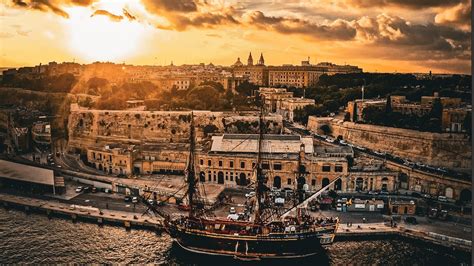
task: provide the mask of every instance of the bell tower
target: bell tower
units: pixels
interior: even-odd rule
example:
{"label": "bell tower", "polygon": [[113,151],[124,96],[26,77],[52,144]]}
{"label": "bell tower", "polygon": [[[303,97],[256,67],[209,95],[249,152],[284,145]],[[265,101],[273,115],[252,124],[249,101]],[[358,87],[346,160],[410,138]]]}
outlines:
{"label": "bell tower", "polygon": [[249,66],[253,66],[253,60],[251,52],[250,53],[248,59],[247,65]]}

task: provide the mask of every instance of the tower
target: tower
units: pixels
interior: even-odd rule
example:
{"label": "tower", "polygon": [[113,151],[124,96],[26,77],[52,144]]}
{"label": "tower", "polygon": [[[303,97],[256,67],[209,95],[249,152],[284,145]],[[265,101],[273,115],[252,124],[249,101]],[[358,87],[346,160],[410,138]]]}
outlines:
{"label": "tower", "polygon": [[248,59],[248,63],[247,64],[248,66],[252,66],[253,64],[253,60],[251,52],[250,53]]}
{"label": "tower", "polygon": [[263,54],[262,52],[258,61],[258,64],[257,65],[263,66],[264,64],[264,59]]}

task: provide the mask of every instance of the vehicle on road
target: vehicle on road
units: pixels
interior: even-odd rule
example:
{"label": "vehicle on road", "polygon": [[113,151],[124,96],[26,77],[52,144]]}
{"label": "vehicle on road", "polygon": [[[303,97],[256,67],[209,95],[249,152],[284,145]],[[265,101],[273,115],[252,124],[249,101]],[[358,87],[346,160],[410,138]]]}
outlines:
{"label": "vehicle on road", "polygon": [[236,214],[236,210],[235,207],[231,207],[229,211],[230,214]]}
{"label": "vehicle on road", "polygon": [[83,191],[83,187],[82,186],[78,186],[75,191],[77,193],[79,193]]}
{"label": "vehicle on road", "polygon": [[389,195],[389,192],[387,191],[380,191],[380,195]]}
{"label": "vehicle on road", "polygon": [[155,203],[153,199],[148,199],[148,203],[151,205],[154,205]]}
{"label": "vehicle on road", "polygon": [[438,196],[438,201],[443,202],[447,202],[448,201],[447,197],[443,196]]}
{"label": "vehicle on road", "polygon": [[96,187],[92,187],[91,191],[92,193],[96,193],[97,192],[97,188]]}
{"label": "vehicle on road", "polygon": [[417,219],[416,221],[416,217],[411,216],[407,216],[406,218],[405,216],[405,222],[410,224],[414,224],[414,225],[418,224]]}
{"label": "vehicle on road", "polygon": [[326,141],[330,143],[334,143],[336,140],[332,138],[328,137],[327,139],[326,137]]}
{"label": "vehicle on road", "polygon": [[368,193],[366,194],[371,195],[376,195],[380,194],[376,191],[368,191]]}
{"label": "vehicle on road", "polygon": [[138,197],[134,196],[133,198],[132,196],[132,203],[138,203]]}
{"label": "vehicle on road", "polygon": [[424,193],[426,194],[423,194],[420,196],[426,199],[432,199],[432,196],[428,194]]}
{"label": "vehicle on road", "polygon": [[246,198],[250,198],[256,195],[256,193],[255,192],[251,192],[246,194],[245,195]]}
{"label": "vehicle on road", "polygon": [[344,140],[340,140],[339,144],[340,143],[342,145],[348,145],[348,143]]}
{"label": "vehicle on road", "polygon": [[127,196],[124,197],[124,201],[127,202],[131,202],[131,197],[127,195]]}
{"label": "vehicle on road", "polygon": [[87,186],[85,188],[84,186],[83,192],[85,193],[89,193],[91,191],[91,187]]}
{"label": "vehicle on road", "polygon": [[106,188],[102,191],[104,191],[104,193],[112,193],[112,191],[110,189]]}

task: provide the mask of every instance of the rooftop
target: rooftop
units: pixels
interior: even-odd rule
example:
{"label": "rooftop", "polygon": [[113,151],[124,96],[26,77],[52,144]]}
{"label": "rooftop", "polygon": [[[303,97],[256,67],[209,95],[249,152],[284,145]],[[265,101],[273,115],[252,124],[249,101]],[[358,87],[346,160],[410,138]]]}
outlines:
{"label": "rooftop", "polygon": [[[298,153],[302,144],[305,146],[305,153],[309,153],[312,154],[314,150],[313,145],[313,141],[311,137],[304,137],[292,135],[270,135],[265,134],[263,138],[262,153]],[[225,134],[221,136],[213,136],[212,141],[211,152],[219,152],[250,153],[258,153],[258,142],[259,134]]]}
{"label": "rooftop", "polygon": [[52,170],[40,168],[22,164],[20,164],[3,160],[0,160],[0,177],[20,181],[29,182],[46,185],[54,186],[54,173]]}

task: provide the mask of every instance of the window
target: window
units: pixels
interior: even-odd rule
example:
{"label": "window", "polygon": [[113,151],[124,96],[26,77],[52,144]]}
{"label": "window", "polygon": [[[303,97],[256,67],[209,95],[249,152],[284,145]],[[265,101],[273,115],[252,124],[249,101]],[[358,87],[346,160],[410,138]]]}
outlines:
{"label": "window", "polygon": [[200,159],[200,165],[203,165],[203,159]]}
{"label": "window", "polygon": [[229,164],[232,169],[234,166],[234,162],[232,161],[230,161]]}
{"label": "window", "polygon": [[262,163],[262,169],[269,169],[270,167],[269,168],[269,164],[267,161],[266,163]]}
{"label": "window", "polygon": [[282,170],[282,167],[280,163],[274,163],[274,170]]}
{"label": "window", "polygon": [[291,178],[288,178],[287,180],[287,184],[290,185],[292,184],[292,182]]}
{"label": "window", "polygon": [[208,160],[208,166],[211,166],[212,165],[211,160]]}
{"label": "window", "polygon": [[316,186],[316,179],[312,179],[311,181],[311,185],[314,186]]}
{"label": "window", "polygon": [[325,172],[330,172],[331,171],[330,167],[331,169],[330,165],[323,165],[322,167],[322,171]]}
{"label": "window", "polygon": [[243,168],[245,168],[245,162],[243,161],[240,162],[240,167]]}
{"label": "window", "polygon": [[341,165],[336,165],[335,168],[335,172],[343,172],[343,166]]}
{"label": "window", "polygon": [[223,163],[224,162],[220,161],[218,163],[220,168],[221,166],[222,168]]}

